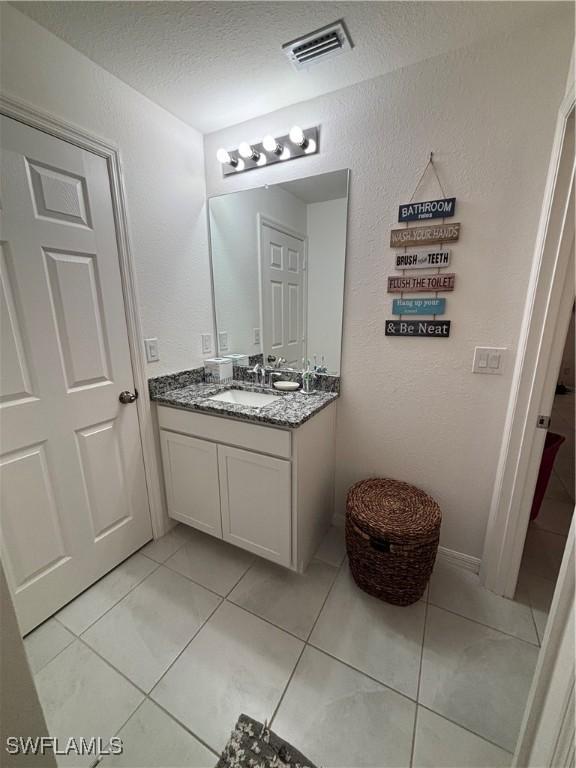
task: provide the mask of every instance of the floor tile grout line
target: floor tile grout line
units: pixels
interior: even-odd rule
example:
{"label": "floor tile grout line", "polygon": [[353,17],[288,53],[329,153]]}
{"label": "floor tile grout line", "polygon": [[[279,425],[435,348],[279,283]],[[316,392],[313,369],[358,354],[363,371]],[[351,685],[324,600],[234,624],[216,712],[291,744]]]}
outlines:
{"label": "floor tile grout line", "polygon": [[148,695],[147,700],[151,702],[187,732],[212,753],[219,758],[221,755],[202,738],[188,726],[162,705],[150,697]]}
{"label": "floor tile grout line", "polygon": [[[35,677],[50,664],[77,640],[79,638],[75,634],[70,632],[72,635],[72,640],[68,643],[50,659],[40,667],[32,672],[31,666],[30,668],[32,673],[33,678],[37,678]],[[30,665],[30,661],[28,658],[28,653],[26,652],[28,662]],[[66,629],[60,622],[57,622]],[[55,619],[55,616],[50,617]]]}
{"label": "floor tile grout line", "polygon": [[[118,736],[121,731],[127,724],[132,717],[140,710],[143,705],[147,700],[147,697],[145,697],[115,731],[113,735],[109,738],[105,746],[107,747],[110,743],[111,739]],[[106,755],[100,755],[96,761],[96,762],[91,765],[90,768],[95,768],[99,764],[105,759]]]}
{"label": "floor tile grout line", "polygon": [[224,598],[219,597],[219,602],[200,625],[189,640],[154,684],[149,693],[151,694],[153,690],[157,687],[178,660],[211,619],[224,602]]}
{"label": "floor tile grout line", "polygon": [[416,704],[414,716],[414,721],[410,757],[410,768],[413,766],[414,754],[416,738],[416,734],[418,715],[418,704],[420,693],[422,674],[424,650],[425,645],[428,616],[429,606],[430,604],[426,600],[424,619],[422,633],[420,655],[416,695]]}
{"label": "floor tile grout line", "polygon": [[271,729],[275,718],[283,701],[286,694],[294,676],[303,655],[305,651],[308,646],[306,642],[303,642],[302,648],[299,654],[295,664],[290,674],[286,684],[281,694],[277,704],[273,711],[272,715],[267,725]]}
{"label": "floor tile grout line", "polygon": [[385,683],[366,672],[358,668],[318,646],[315,645],[309,642],[306,645],[314,650],[319,652],[335,661],[336,661],[345,666],[349,669],[357,673],[397,695],[402,697],[413,704],[419,703],[413,698],[407,694],[393,687],[389,684]]}
{"label": "floor tile grout line", "polygon": [[309,640],[323,611],[340,573],[346,559],[343,559],[341,565],[335,569],[334,577],[314,622],[306,638],[303,642],[303,646],[298,658],[281,695],[277,705],[274,710],[268,726],[271,728],[290,685],[303,655],[307,647],[309,647]]}
{"label": "floor tile grout line", "polygon": [[186,579],[193,584],[206,590],[215,596],[222,600],[226,599],[226,596],[219,593],[212,588],[206,586],[198,581],[193,579],[189,576],[179,571],[165,563],[166,564],[161,564],[173,573]]}
{"label": "floor tile grout line", "polygon": [[[220,757],[219,753],[200,737],[163,706],[157,702],[148,695],[146,695],[136,708],[115,732],[114,736],[118,737],[123,728],[127,725],[130,720],[142,707],[147,702],[148,702],[157,707],[169,718],[217,757]],[[106,756],[102,755],[97,762],[104,760]]]}
{"label": "floor tile grout line", "polygon": [[563,539],[567,540],[568,533],[563,533],[546,529],[540,526],[536,525],[531,528],[530,530],[559,537]]}
{"label": "floor tile grout line", "polygon": [[[172,557],[190,541],[186,538],[188,534],[183,534],[184,539],[176,549],[171,553],[167,557],[163,562],[159,562],[149,555],[146,555],[143,551],[146,547],[150,546],[162,540],[166,536],[179,527],[186,524],[179,523],[162,536],[157,539],[153,539],[145,544],[140,550],[136,550],[139,552],[150,560],[157,563],[161,565],[165,563],[169,559]],[[187,528],[191,528],[191,526],[187,526]]]}
{"label": "floor tile grout line", "polygon": [[541,648],[542,639],[539,631],[534,612],[535,610],[533,606],[529,588],[527,588],[529,604],[533,625],[536,633],[538,639],[538,647]]}
{"label": "floor tile grout line", "polygon": [[[305,638],[301,637],[290,630],[275,623],[271,620],[236,602],[230,597],[232,590],[224,600],[232,605],[261,620],[281,631],[302,642],[306,643],[311,635],[314,629],[335,581],[338,575],[339,570],[336,566],[332,566],[336,572],[333,578],[333,580],[323,601],[312,627]],[[243,577],[239,580],[240,582]]]}
{"label": "floor tile grout line", "polygon": [[[194,635],[174,660],[155,683],[148,693],[132,680],[123,672],[116,667],[112,663],[93,648],[81,637],[75,638],[91,651],[135,688],[144,698],[131,714],[130,718],[144,702],[147,699],[156,705],[180,725],[195,738],[219,757],[213,748],[209,747],[205,742],[154,699],[151,695],[153,691],[169,670],[178,659],[224,601],[221,598],[218,604],[195,633]],[[127,721],[125,721],[122,726],[123,727]]]}
{"label": "floor tile grout line", "polygon": [[512,756],[515,753],[495,742],[483,735],[470,729],[469,727],[465,726],[442,713],[435,710],[428,706],[418,702],[417,706],[430,712],[436,715],[467,732],[468,733],[501,750]]}
{"label": "floor tile grout line", "polygon": [[[78,638],[86,632],[118,605],[133,591],[143,583],[147,579],[151,576],[160,568],[162,564],[156,563],[156,567],[145,576],[133,585],[128,591],[103,613],[86,627],[78,634],[67,626],[62,620],[58,618],[58,614],[62,609],[57,613],[53,615],[64,627]],[[98,583],[97,581],[96,583],[87,589],[86,592]],[[114,569],[108,573],[113,573],[115,569]],[[75,601],[70,601],[68,605]],[[77,600],[79,596],[73,600]]]}
{"label": "floor tile grout line", "polygon": [[108,659],[95,649],[87,642],[82,637],[78,637],[77,640],[87,649],[96,655],[100,660],[104,662],[113,670],[123,678],[143,696],[147,696],[147,692],[131,679],[129,678],[127,674],[119,669]]}
{"label": "floor tile grout line", "polygon": [[234,601],[227,597],[223,601],[245,612],[251,616],[260,620],[280,631],[301,642],[307,642],[301,637],[300,637],[293,632],[276,624],[270,620],[241,605],[234,602]]}
{"label": "floor tile grout line", "polygon": [[227,593],[225,596],[226,601],[239,584],[250,571],[256,563],[256,556],[252,560],[252,561],[246,570],[238,579]]}
{"label": "floor tile grout line", "polygon": [[[437,604],[433,602],[428,603],[433,607],[477,624],[493,631],[498,632],[506,636],[524,643],[533,647],[539,647],[539,642],[532,642],[523,638],[490,625],[460,613],[454,610]],[[535,637],[538,637],[537,632]]]}

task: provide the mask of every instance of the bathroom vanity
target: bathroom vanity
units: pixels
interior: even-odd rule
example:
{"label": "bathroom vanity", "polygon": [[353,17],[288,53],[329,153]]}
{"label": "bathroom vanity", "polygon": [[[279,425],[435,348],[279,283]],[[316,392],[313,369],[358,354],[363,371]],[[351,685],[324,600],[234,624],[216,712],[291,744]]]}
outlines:
{"label": "bathroom vanity", "polygon": [[[206,334],[201,342],[215,340],[203,367],[150,380],[150,397],[156,404],[168,513],[172,518],[296,571],[303,571],[324,537],[334,513],[335,404],[339,393],[349,171],[341,170],[311,177],[234,192],[209,199],[211,273],[214,302],[214,335]],[[279,379],[314,389],[312,395],[301,391],[280,393],[272,387]]]}
{"label": "bathroom vanity", "polygon": [[[336,392],[273,394],[235,383],[232,387],[199,383],[151,396],[156,401],[168,512],[170,517],[296,571],[303,572],[325,534],[333,516]],[[242,404],[243,394],[264,398],[262,407]]]}

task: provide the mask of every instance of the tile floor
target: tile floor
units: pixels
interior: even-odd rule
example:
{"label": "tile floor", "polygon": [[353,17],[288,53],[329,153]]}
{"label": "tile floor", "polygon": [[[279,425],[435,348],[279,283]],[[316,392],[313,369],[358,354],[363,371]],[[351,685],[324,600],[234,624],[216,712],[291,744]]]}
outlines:
{"label": "tile floor", "polygon": [[574,392],[555,396],[552,412],[552,431],[564,435],[567,439],[560,448],[538,517],[530,523],[526,539],[516,598],[531,605],[540,642],[542,641],[558,574],[575,506],[574,468],[575,464]]}
{"label": "tile floor", "polygon": [[[102,758],[101,766],[212,768],[240,712],[272,723],[272,727],[320,766],[427,767],[490,768],[509,764],[538,653],[539,631],[547,595],[511,602],[483,590],[474,574],[438,561],[425,599],[407,608],[396,608],[365,595],[353,584],[345,558],[343,530],[332,528],[305,575],[301,577],[181,525],[159,541],[149,544],[24,639],[51,735],[120,736],[124,742],[124,755]],[[76,758],[61,765],[91,765]]]}

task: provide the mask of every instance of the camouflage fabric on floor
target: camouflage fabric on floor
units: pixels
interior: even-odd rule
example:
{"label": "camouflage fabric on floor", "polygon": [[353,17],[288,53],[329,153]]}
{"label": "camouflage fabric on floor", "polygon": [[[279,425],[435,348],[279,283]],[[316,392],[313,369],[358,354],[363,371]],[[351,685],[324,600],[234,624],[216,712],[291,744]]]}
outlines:
{"label": "camouflage fabric on floor", "polygon": [[215,768],[316,768],[313,764],[296,749],[276,735],[264,725],[243,714],[239,718],[234,730]]}

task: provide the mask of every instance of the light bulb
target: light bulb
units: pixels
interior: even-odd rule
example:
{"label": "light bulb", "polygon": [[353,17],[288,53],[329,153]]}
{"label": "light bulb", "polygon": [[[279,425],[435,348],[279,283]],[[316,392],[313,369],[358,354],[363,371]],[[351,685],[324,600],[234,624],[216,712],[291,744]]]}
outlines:
{"label": "light bulb", "polygon": [[290,130],[289,135],[290,141],[295,144],[299,146],[303,146],[306,140],[302,129],[298,126],[293,126]]}
{"label": "light bulb", "polygon": [[308,144],[305,150],[304,150],[306,154],[310,154],[315,152],[317,147],[316,142],[314,139],[308,139]]}
{"label": "light bulb", "polygon": [[231,160],[230,156],[227,150],[223,148],[218,148],[216,155],[218,161],[223,164],[229,164]]}
{"label": "light bulb", "polygon": [[253,150],[250,144],[246,142],[242,142],[239,146],[238,150],[241,157],[246,159],[251,158],[253,154]]}
{"label": "light bulb", "polygon": [[239,159],[235,161],[236,172],[237,171],[243,171],[245,168],[245,163],[243,159],[239,158]]}
{"label": "light bulb", "polygon": [[291,153],[288,147],[284,147],[284,148],[280,156],[280,160],[286,160],[290,159],[291,155]]}
{"label": "light bulb", "polygon": [[269,134],[269,135],[265,136],[262,143],[265,150],[269,152],[273,152],[278,154],[282,150],[281,146],[277,141],[275,137]]}
{"label": "light bulb", "polygon": [[266,165],[267,161],[267,157],[265,154],[261,153],[257,161],[257,166],[261,167],[262,166]]}

